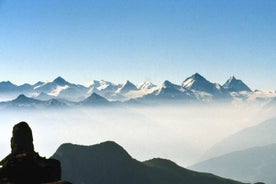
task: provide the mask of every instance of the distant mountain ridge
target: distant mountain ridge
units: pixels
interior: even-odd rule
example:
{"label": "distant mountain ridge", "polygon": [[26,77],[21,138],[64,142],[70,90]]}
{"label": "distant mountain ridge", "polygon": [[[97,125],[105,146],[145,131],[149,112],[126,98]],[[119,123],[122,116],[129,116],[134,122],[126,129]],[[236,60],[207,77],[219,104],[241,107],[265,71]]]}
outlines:
{"label": "distant mountain ridge", "polygon": [[209,172],[225,177],[227,177],[246,182],[254,182],[261,181],[267,184],[275,184],[276,182],[275,168],[276,164],[276,144],[269,144],[269,145],[250,148],[225,154],[196,164],[188,168],[202,172]]}
{"label": "distant mountain ridge", "polygon": [[195,172],[181,167],[171,161],[163,159],[154,159],[143,162],[140,162],[134,159],[119,145],[111,141],[110,141],[99,144],[90,146],[84,146],[69,144],[64,144],[60,146],[52,157],[53,158],[60,160],[62,168],[62,174],[63,178],[73,183],[81,183],[86,184],[90,183],[97,184],[139,184],[143,183],[150,184],[226,184],[242,184],[241,182],[225,179],[211,174]]}
{"label": "distant mountain ridge", "polygon": [[231,152],[243,150],[249,148],[260,146],[267,145],[275,143],[276,145],[276,119],[274,118],[275,119],[270,119],[260,123],[258,125],[250,127],[243,129],[236,133],[224,139],[218,143],[213,146],[210,150],[208,150],[202,158],[202,160],[208,159],[214,157],[215,157],[226,154]]}
{"label": "distant mountain ridge", "polygon": [[74,84],[67,81],[61,77],[58,77],[51,82],[43,83],[45,82],[38,82],[33,85],[29,84],[25,84],[18,86],[8,81],[0,82],[0,96],[18,96],[22,94],[30,98],[45,101],[52,99],[75,102],[82,102],[94,93],[99,95],[109,101],[118,101],[125,102],[131,100],[132,103],[138,102],[146,103],[153,100],[157,102],[157,101],[162,103],[163,100],[170,101],[180,101],[181,103],[190,102],[200,102],[207,103],[226,100],[224,101],[231,102],[236,101],[249,102],[253,101],[266,103],[276,97],[276,91],[268,93],[259,91],[253,91],[241,80],[237,79],[233,76],[228,79],[223,85],[211,82],[199,74],[196,73],[186,79],[179,85],[166,80],[162,84],[158,85],[153,84],[148,81],[144,81],[141,85],[136,85],[127,80],[124,84],[115,84],[111,82],[102,80],[100,81],[94,80],[90,86],[86,86],[78,84]]}

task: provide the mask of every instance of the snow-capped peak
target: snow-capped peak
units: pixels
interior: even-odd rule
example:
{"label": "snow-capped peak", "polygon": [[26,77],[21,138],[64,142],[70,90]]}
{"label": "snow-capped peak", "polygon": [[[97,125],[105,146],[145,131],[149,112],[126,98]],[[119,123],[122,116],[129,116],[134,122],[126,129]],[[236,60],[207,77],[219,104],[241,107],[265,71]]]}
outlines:
{"label": "snow-capped peak", "polygon": [[185,89],[192,90],[196,91],[203,92],[213,95],[216,94],[220,94],[221,92],[221,87],[219,84],[215,83],[213,83],[209,81],[199,74],[197,73],[188,78],[182,83],[182,87]]}
{"label": "snow-capped peak", "polygon": [[60,76],[58,77],[52,82],[57,84],[63,86],[68,84],[68,82],[61,77]]}
{"label": "snow-capped peak", "polygon": [[51,96],[57,96],[64,90],[68,89],[70,87],[66,85],[64,86],[57,86],[56,89],[55,89],[48,94]]}
{"label": "snow-capped peak", "polygon": [[99,82],[99,86],[96,88],[100,91],[103,90],[112,85],[114,85],[112,83],[107,81],[101,80]]}
{"label": "snow-capped peak", "polygon": [[252,90],[242,81],[238,79],[237,79],[233,76],[231,76],[225,83],[223,86],[224,89],[235,92],[244,91],[251,92]]}
{"label": "snow-capped peak", "polygon": [[182,87],[189,89],[194,87],[193,85],[196,83],[202,83],[200,84],[206,83],[211,84],[211,82],[207,81],[204,77],[197,73],[195,73],[195,74],[189,77],[185,80],[184,81],[182,84]]}
{"label": "snow-capped peak", "polygon": [[96,80],[94,80],[90,82],[85,86],[89,87],[93,87],[96,88],[100,86],[100,81]]}
{"label": "snow-capped peak", "polygon": [[137,88],[140,90],[148,90],[154,87],[155,87],[157,86],[152,83],[148,81],[145,81],[141,83],[142,84],[137,85]]}
{"label": "snow-capped peak", "polygon": [[122,85],[123,86],[119,88],[116,92],[117,93],[128,93],[126,92],[137,90],[137,87],[132,83],[128,80]]}

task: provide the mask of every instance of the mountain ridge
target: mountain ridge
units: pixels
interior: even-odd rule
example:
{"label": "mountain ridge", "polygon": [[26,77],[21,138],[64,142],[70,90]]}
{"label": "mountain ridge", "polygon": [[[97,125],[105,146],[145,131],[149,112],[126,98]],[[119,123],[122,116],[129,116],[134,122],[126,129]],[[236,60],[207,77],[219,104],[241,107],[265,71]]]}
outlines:
{"label": "mountain ridge", "polygon": [[276,156],[275,158],[276,150],[276,143],[267,145],[253,147],[242,150],[236,151],[215,157],[198,163],[194,165],[189,167],[189,169],[196,170],[202,172],[209,172],[226,177],[229,177],[237,180],[251,182],[263,181],[267,184],[274,184],[276,180],[276,177],[274,173],[274,169],[276,164]]}
{"label": "mountain ridge", "polygon": [[62,174],[63,178],[74,183],[83,183],[106,184],[112,183],[129,184],[129,183],[136,184],[144,183],[151,184],[230,184],[243,184],[240,182],[222,178],[211,174],[195,172],[181,167],[171,161],[159,158],[150,160],[144,162],[140,162],[132,158],[122,146],[112,141],[108,141],[98,144],[89,146],[77,145],[68,143],[60,146],[52,157],[53,158],[60,160],[62,168]]}

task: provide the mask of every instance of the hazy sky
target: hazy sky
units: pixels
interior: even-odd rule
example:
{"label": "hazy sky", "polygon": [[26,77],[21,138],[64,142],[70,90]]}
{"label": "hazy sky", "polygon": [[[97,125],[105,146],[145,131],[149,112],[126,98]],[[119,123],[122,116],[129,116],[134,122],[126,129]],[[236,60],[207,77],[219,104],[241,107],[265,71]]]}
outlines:
{"label": "hazy sky", "polygon": [[59,76],[76,83],[83,83],[96,79],[103,79],[112,81],[116,83],[123,82],[128,79],[136,83],[146,80],[159,83],[167,79],[175,83],[180,83],[187,77],[196,72],[200,73],[212,82],[224,83],[232,74],[243,80],[253,89],[276,90],[275,80],[276,76],[276,1],[270,0],[170,0],[4,0],[0,1],[0,81],[9,80],[17,84],[21,84],[25,82],[50,81]]}

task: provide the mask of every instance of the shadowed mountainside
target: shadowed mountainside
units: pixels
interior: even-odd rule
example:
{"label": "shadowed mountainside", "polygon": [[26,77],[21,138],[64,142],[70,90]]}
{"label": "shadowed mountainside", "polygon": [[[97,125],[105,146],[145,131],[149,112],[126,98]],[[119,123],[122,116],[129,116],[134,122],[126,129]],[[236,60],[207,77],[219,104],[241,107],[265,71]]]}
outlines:
{"label": "shadowed mountainside", "polygon": [[275,119],[270,119],[260,123],[260,124],[247,128],[244,129],[226,138],[212,147],[210,150],[208,150],[201,160],[205,160],[222,155],[236,151],[245,150],[243,149],[252,148],[258,146],[262,146],[271,144],[276,143],[276,119],[274,118]]}
{"label": "shadowed mountainside", "polygon": [[191,169],[204,172],[210,172],[226,177],[230,177],[238,180],[250,182],[263,181],[267,184],[276,184],[275,166],[276,168],[276,144],[266,145],[266,146],[250,148],[245,150],[239,151],[234,152],[204,161],[189,167]]}
{"label": "shadowed mountainside", "polygon": [[185,169],[168,160],[160,159],[154,159],[143,162],[140,162],[134,159],[120,146],[114,142],[110,141],[91,146],[84,146],[69,144],[65,144],[61,145],[52,157],[61,161],[62,169],[62,173],[63,179],[76,183],[111,184],[109,183],[132,184],[139,184],[143,183],[152,184],[227,184],[242,184],[239,182],[223,178],[207,173],[200,173]]}

